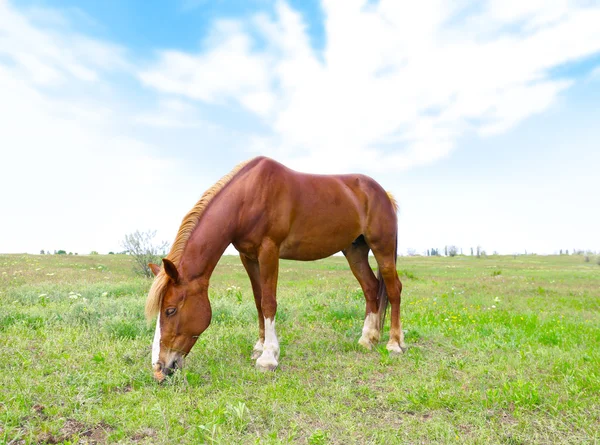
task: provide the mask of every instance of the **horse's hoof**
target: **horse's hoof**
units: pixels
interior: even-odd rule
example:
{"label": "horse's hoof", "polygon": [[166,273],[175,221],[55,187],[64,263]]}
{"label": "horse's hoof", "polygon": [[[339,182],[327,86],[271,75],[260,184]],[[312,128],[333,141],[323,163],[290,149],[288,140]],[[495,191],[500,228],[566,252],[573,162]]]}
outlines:
{"label": "horse's hoof", "polygon": [[256,363],[256,368],[261,371],[265,372],[274,371],[277,369],[278,365],[279,364],[275,361],[270,361],[268,360],[260,361],[260,357]]}
{"label": "horse's hoof", "polygon": [[401,346],[397,343],[389,343],[386,345],[386,349],[392,353],[397,354],[401,354],[405,352],[406,352],[407,348],[405,345]]}
{"label": "horse's hoof", "polygon": [[261,356],[263,351],[261,350],[253,350],[252,355],[251,353],[251,358],[252,360],[256,360]]}
{"label": "horse's hoof", "polygon": [[358,344],[365,348],[365,349],[370,350],[372,349],[372,345],[371,341],[363,337],[361,337],[358,342]]}

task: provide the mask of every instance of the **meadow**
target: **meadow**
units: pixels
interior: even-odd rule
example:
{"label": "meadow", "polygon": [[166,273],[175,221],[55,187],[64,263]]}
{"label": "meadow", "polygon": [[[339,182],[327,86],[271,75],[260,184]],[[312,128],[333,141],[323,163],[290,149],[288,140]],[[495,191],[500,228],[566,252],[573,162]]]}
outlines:
{"label": "meadow", "polygon": [[143,319],[143,306],[151,281],[134,274],[132,258],[124,255],[0,255],[0,444],[58,443],[321,444],[579,444],[600,442],[600,266],[579,256],[399,257],[398,268],[404,285],[402,313],[408,351],[399,357],[386,352],[387,326],[378,348],[367,352],[357,345],[364,314],[364,298],[343,257],[307,263],[283,261],[280,268],[277,326],[282,351],[278,371],[267,373],[257,371],[249,357],[257,336],[256,312],[248,279],[238,257],[223,257],[211,281],[212,323],[188,356],[184,369],[159,386],[151,377],[150,360],[154,324]]}

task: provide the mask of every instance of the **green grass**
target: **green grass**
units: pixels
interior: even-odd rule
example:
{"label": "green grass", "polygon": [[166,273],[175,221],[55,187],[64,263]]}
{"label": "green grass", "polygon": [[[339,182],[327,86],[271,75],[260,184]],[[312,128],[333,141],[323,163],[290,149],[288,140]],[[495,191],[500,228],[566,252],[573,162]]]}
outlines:
{"label": "green grass", "polygon": [[487,258],[399,258],[398,268],[403,282],[403,320],[409,351],[402,356],[390,355],[385,348],[387,326],[380,346],[369,353],[357,345],[364,314],[364,298],[342,257],[307,263],[283,261],[280,270],[277,328],[282,350],[279,369],[273,373],[257,372],[249,357],[257,336],[256,313],[248,279],[237,257],[223,257],[211,281],[212,323],[192,350],[184,370],[159,386],[151,378],[150,361],[153,324],[143,319],[143,306],[150,281],[135,276],[131,259],[125,256],[64,256],[0,255],[0,443],[264,443],[341,444],[442,443],[493,444],[600,443],[600,266],[579,256],[491,256]]}

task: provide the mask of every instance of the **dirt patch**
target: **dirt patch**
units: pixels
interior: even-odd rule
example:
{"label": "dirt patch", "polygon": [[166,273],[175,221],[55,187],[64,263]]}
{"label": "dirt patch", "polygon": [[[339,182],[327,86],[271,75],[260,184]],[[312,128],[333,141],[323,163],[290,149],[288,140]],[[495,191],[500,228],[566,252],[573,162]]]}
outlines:
{"label": "dirt patch", "polygon": [[113,388],[113,391],[119,393],[127,393],[133,391],[133,387],[129,384],[126,385],[121,387],[117,387]]}
{"label": "dirt patch", "polygon": [[97,444],[105,443],[107,435],[114,429],[104,422],[102,422],[92,427],[87,426],[79,421],[72,419],[67,419],[65,423],[61,428],[58,434],[44,433],[37,437],[38,443],[49,444],[58,444],[67,441],[77,441],[78,443]]}
{"label": "dirt patch", "polygon": [[150,428],[145,428],[138,432],[137,432],[132,436],[131,437],[132,441],[137,442],[151,442],[153,441],[149,439],[152,439],[156,437],[156,431]]}

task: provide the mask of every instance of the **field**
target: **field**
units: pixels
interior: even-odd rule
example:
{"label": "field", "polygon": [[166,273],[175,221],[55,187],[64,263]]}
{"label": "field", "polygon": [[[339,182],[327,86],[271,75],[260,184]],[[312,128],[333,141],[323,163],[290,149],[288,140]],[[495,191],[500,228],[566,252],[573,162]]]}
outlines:
{"label": "field", "polygon": [[358,347],[365,301],[343,258],[336,257],[313,263],[281,262],[277,327],[282,350],[279,369],[271,374],[256,371],[249,357],[257,336],[256,313],[248,279],[237,257],[223,257],[211,281],[212,323],[192,350],[183,370],[160,386],[152,380],[150,362],[153,323],[143,319],[143,306],[150,281],[135,275],[130,257],[117,255],[66,256],[0,255],[0,443],[177,443],[426,444],[453,443],[501,444],[600,443],[600,266],[579,256],[508,256],[436,258],[400,257],[398,267],[404,285],[402,315],[409,350],[402,356],[389,355],[385,348],[387,329],[378,348],[369,352]]}

